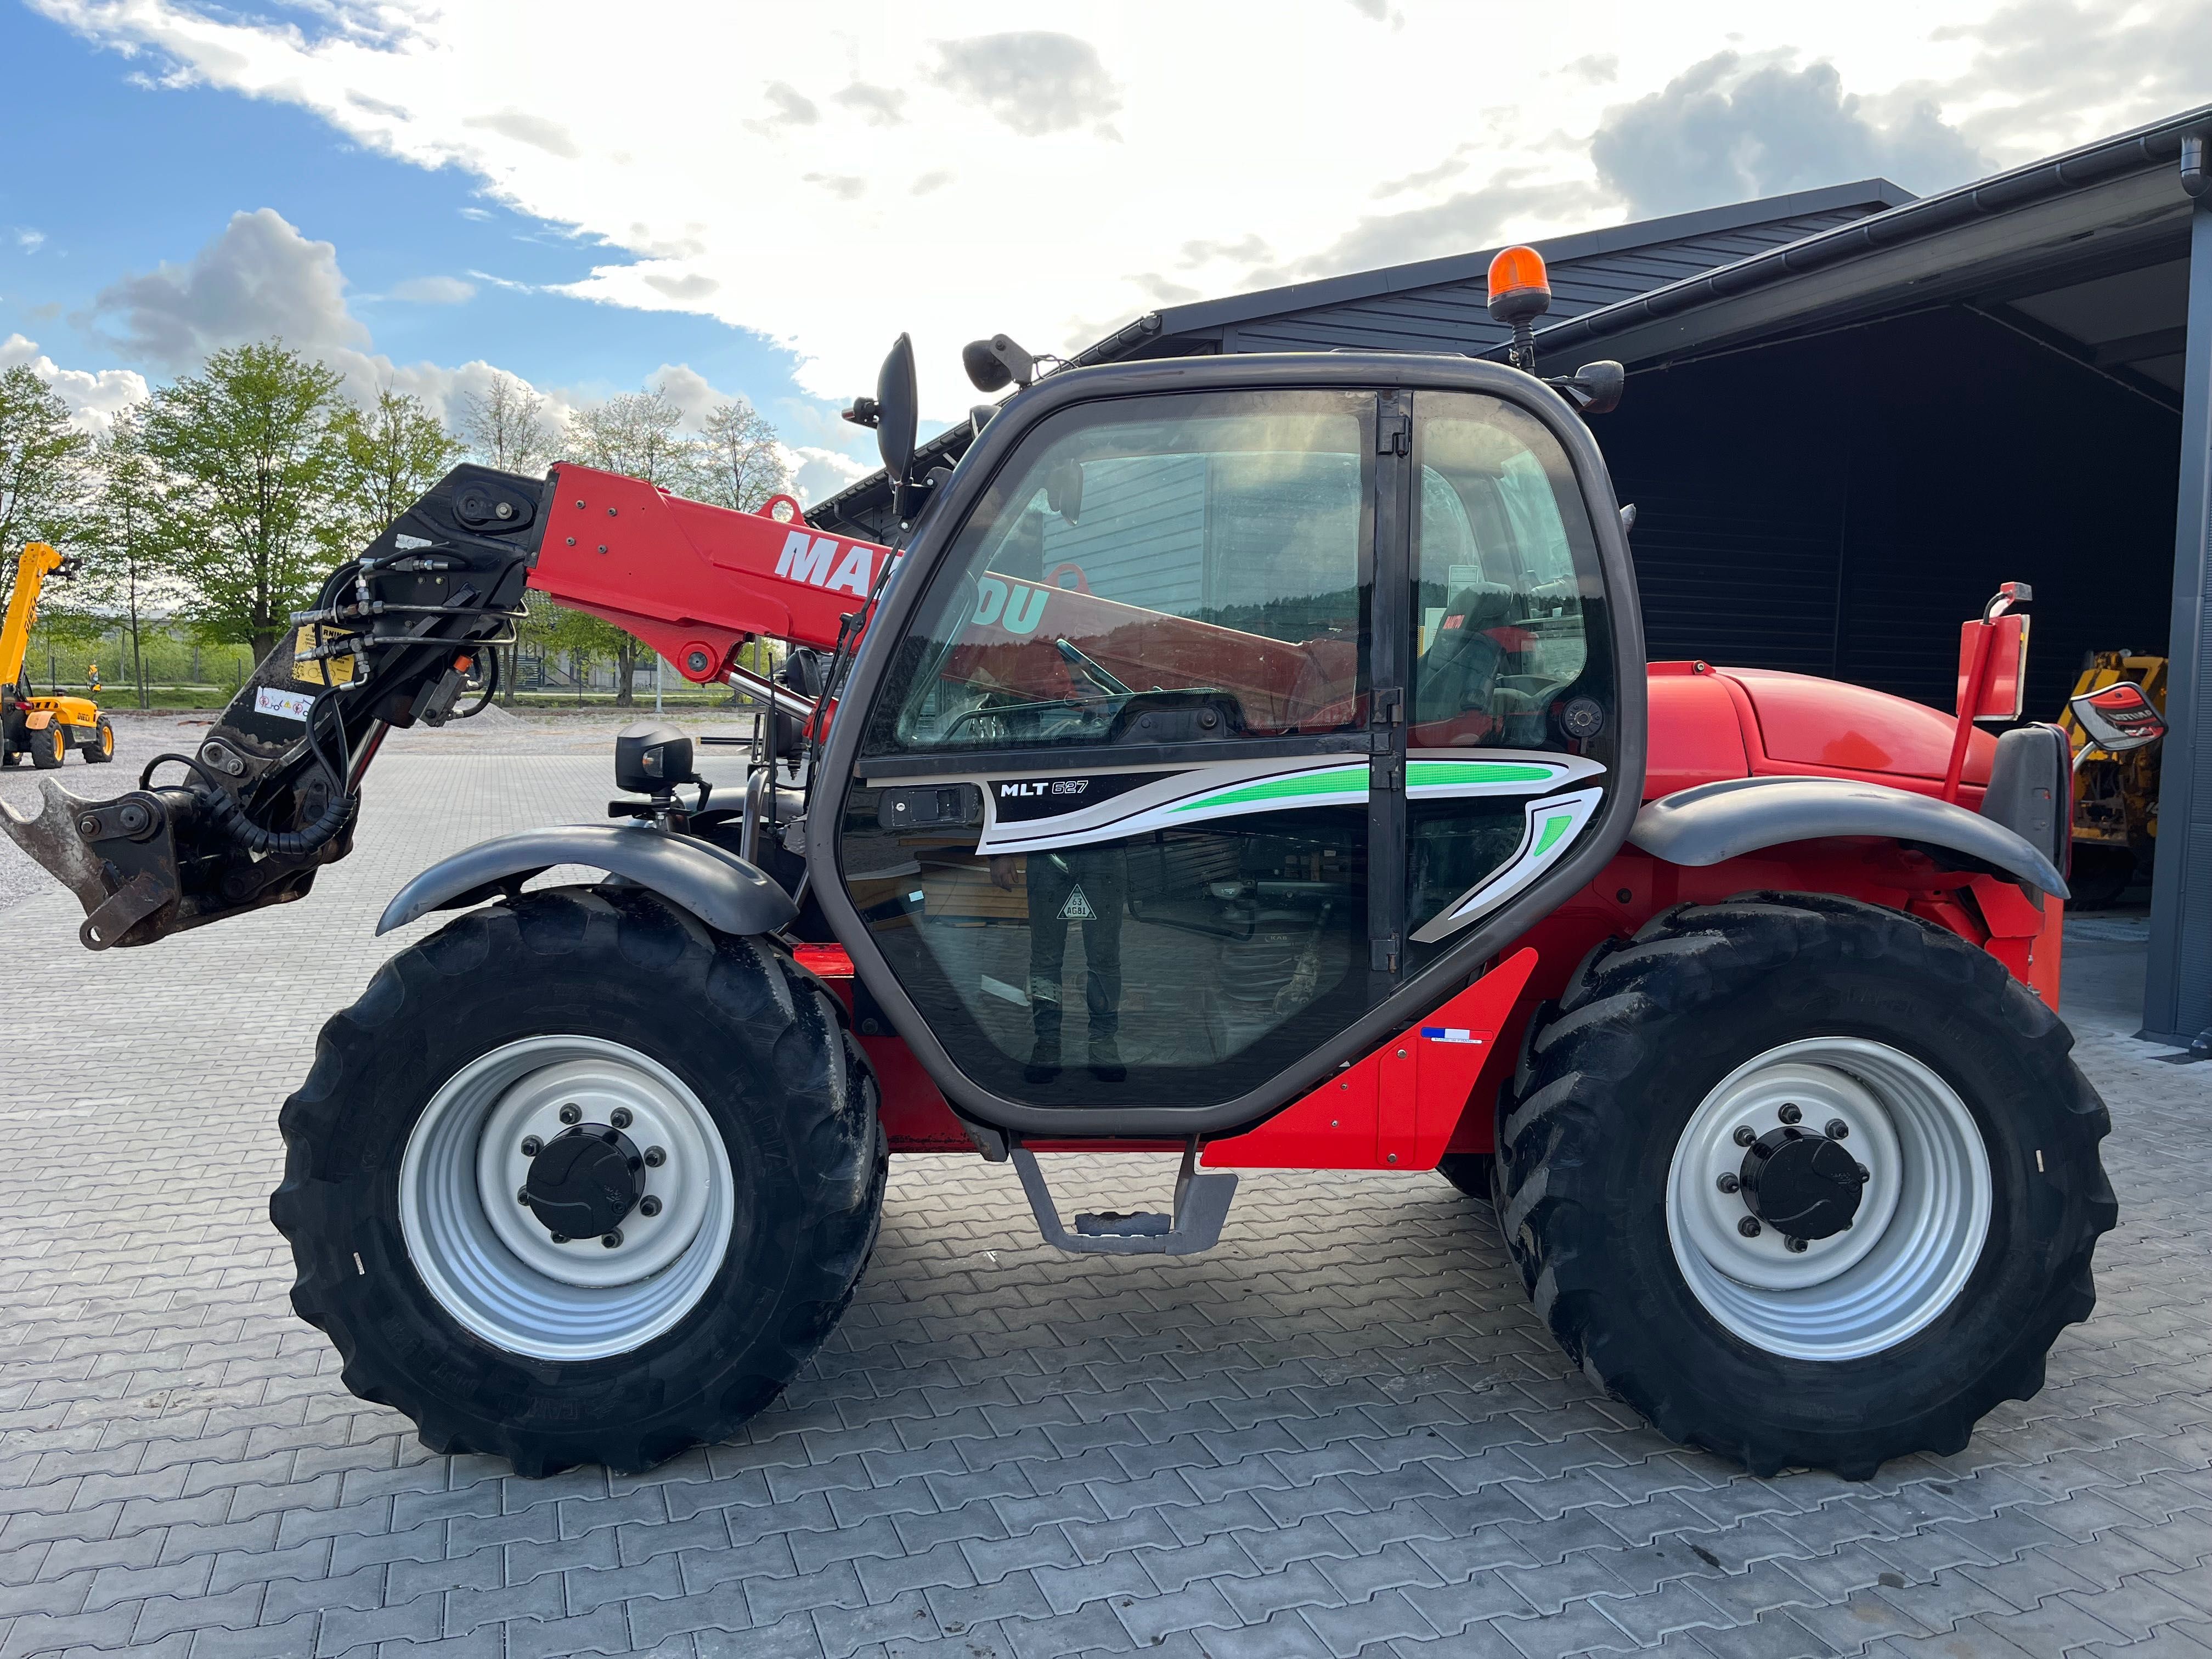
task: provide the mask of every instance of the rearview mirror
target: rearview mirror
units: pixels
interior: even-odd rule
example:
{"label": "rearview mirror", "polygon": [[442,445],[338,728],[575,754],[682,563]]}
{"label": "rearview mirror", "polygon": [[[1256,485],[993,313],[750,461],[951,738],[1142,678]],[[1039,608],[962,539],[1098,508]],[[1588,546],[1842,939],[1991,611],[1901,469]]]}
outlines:
{"label": "rearview mirror", "polygon": [[918,398],[914,354],[909,336],[902,332],[884,360],[879,373],[876,398],[879,454],[894,485],[903,486],[907,482],[916,442]]}
{"label": "rearview mirror", "polygon": [[2070,697],[2069,707],[2094,746],[2115,756],[2146,746],[2166,735],[2166,725],[2154,704],[2138,683],[2120,680],[2100,690]]}
{"label": "rearview mirror", "polygon": [[1050,469],[1047,475],[1045,483],[1048,507],[1072,526],[1079,522],[1084,488],[1084,473],[1081,463],[1070,459],[1062,461]]}

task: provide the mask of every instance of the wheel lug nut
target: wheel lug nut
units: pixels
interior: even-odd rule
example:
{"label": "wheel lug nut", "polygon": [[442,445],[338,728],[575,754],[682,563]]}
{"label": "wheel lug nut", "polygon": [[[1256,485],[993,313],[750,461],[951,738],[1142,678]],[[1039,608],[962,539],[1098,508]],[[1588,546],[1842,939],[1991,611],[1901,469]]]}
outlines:
{"label": "wheel lug nut", "polygon": [[533,1135],[525,1137],[520,1145],[520,1150],[523,1156],[529,1158],[534,1158],[542,1151],[543,1144],[540,1139]]}
{"label": "wheel lug nut", "polygon": [[666,1158],[665,1151],[658,1146],[651,1146],[647,1149],[643,1155],[643,1161],[647,1167],[658,1168],[665,1164]]}
{"label": "wheel lug nut", "polygon": [[612,1249],[619,1247],[623,1242],[623,1235],[617,1228],[602,1236],[600,1242],[605,1248]]}
{"label": "wheel lug nut", "polygon": [[1794,1103],[1785,1103],[1778,1109],[1778,1115],[1782,1123],[1793,1125],[1801,1121],[1802,1114],[1799,1108]]}
{"label": "wheel lug nut", "polygon": [[1871,1172],[1864,1164],[1856,1164],[1855,1166],[1859,1180],[1863,1184],[1871,1180]]}
{"label": "wheel lug nut", "polygon": [[529,1201],[529,1194],[526,1187],[517,1189],[517,1201],[526,1206]]}
{"label": "wheel lug nut", "polygon": [[1832,1119],[1825,1127],[1825,1133],[1829,1139],[1839,1140],[1847,1138],[1850,1132],[1849,1125],[1842,1119]]}
{"label": "wheel lug nut", "polygon": [[617,1129],[625,1129],[630,1126],[634,1118],[629,1109],[617,1108],[611,1115],[609,1121],[611,1126]]}
{"label": "wheel lug nut", "polygon": [[550,1235],[551,1243],[556,1245],[564,1245],[570,1242],[568,1236],[556,1231]]}
{"label": "wheel lug nut", "polygon": [[1806,1251],[1808,1247],[1806,1240],[1796,1237],[1785,1237],[1784,1242],[1785,1249],[1791,1253],[1801,1254]]}
{"label": "wheel lug nut", "polygon": [[580,1107],[574,1103],[562,1104],[558,1112],[559,1121],[565,1125],[574,1125],[580,1121],[581,1114]]}
{"label": "wheel lug nut", "polygon": [[639,1206],[640,1213],[648,1218],[656,1216],[661,1212],[662,1206],[661,1201],[658,1197],[648,1195],[641,1200]]}
{"label": "wheel lug nut", "polygon": [[1723,1172],[1717,1178],[1718,1189],[1724,1194],[1734,1194],[1739,1191],[1741,1185],[1740,1178],[1736,1174],[1730,1172]]}
{"label": "wheel lug nut", "polygon": [[1740,1146],[1748,1147],[1755,1142],[1758,1137],[1754,1130],[1747,1125],[1737,1127],[1734,1133],[1735,1143]]}
{"label": "wheel lug nut", "polygon": [[1740,1234],[1746,1238],[1759,1237],[1762,1227],[1758,1220],[1749,1216],[1745,1216],[1737,1222],[1737,1229]]}

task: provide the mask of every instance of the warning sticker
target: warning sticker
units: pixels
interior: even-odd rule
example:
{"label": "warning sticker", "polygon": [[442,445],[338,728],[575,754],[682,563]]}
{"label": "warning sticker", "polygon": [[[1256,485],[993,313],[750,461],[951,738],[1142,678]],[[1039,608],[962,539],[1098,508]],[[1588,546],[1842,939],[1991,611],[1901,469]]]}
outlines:
{"label": "warning sticker", "polygon": [[1066,921],[1085,921],[1095,919],[1096,914],[1079,883],[1071,890],[1068,897],[1059,913],[1060,919]]}
{"label": "warning sticker", "polygon": [[305,722],[314,699],[311,694],[289,691],[270,687],[261,687],[257,691],[255,707],[258,713]]}

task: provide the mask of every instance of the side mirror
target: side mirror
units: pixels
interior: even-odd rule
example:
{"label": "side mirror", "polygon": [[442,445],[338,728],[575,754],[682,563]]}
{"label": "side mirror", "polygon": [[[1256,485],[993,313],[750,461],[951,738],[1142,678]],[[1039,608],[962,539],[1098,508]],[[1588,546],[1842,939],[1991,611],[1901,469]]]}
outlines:
{"label": "side mirror", "polygon": [[884,362],[879,374],[875,401],[880,457],[895,487],[906,485],[915,447],[918,417],[918,395],[914,354],[909,335],[901,333]]}
{"label": "side mirror", "polygon": [[2166,735],[2166,723],[2141,685],[2134,681],[2119,681],[2100,690],[2070,697],[2069,708],[2087,734],[2089,743],[2110,754],[2122,754],[2146,746]]}

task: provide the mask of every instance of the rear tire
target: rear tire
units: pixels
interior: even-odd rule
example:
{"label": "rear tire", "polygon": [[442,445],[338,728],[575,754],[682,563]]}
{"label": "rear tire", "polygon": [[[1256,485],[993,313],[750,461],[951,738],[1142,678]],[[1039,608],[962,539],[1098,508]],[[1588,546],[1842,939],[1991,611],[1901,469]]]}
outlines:
{"label": "rear tire", "polygon": [[[2051,1343],[2094,1308],[2091,1255],[2117,1211],[2097,1153],[2108,1115],[2071,1059],[2068,1028],[1988,954],[1908,915],[1832,896],[1768,894],[1663,914],[1627,943],[1601,945],[1532,1026],[1500,1132],[1498,1209],[1509,1248],[1553,1335],[1592,1380],[1638,1408],[1669,1437],[1705,1447],[1763,1474],[1804,1464],[1865,1480],[1886,1460],[1921,1450],[1956,1453],[1991,1407],[2038,1392]],[[1739,1130],[1778,1136],[1802,1110],[1806,1141],[1834,1121],[1863,1171],[1851,1225],[1794,1245],[1770,1216],[1763,1225],[1735,1187]]]}
{"label": "rear tire", "polygon": [[98,719],[90,741],[84,745],[82,751],[88,763],[106,763],[112,761],[115,744],[113,729],[105,715]]}
{"label": "rear tire", "polygon": [[[433,1451],[497,1454],[532,1477],[587,1462],[641,1471],[695,1444],[721,1440],[775,1398],[824,1340],[851,1297],[875,1239],[888,1162],[872,1079],[821,985],[766,939],[722,937],[647,890],[570,888],[538,891],[464,915],[386,963],[357,1003],[325,1024],[310,1077],[283,1109],[287,1173],[270,1206],[297,1264],[295,1310],[331,1336],[352,1392],[406,1413]],[[504,1159],[526,1129],[557,1136],[572,1094],[588,1115],[638,1133],[646,1194],[621,1217],[615,1245],[552,1235],[522,1205]]]}
{"label": "rear tire", "polygon": [[2118,902],[2135,878],[2136,855],[2128,848],[2075,843],[2067,880],[2073,896],[2069,902],[2069,911],[2102,910]]}
{"label": "rear tire", "polygon": [[66,729],[56,720],[43,728],[30,732],[30,751],[33,765],[37,769],[52,769],[62,766],[67,751],[68,743]]}
{"label": "rear tire", "polygon": [[1439,1159],[1437,1170],[1459,1191],[1486,1204],[1492,1202],[1492,1156],[1482,1153],[1447,1153]]}

